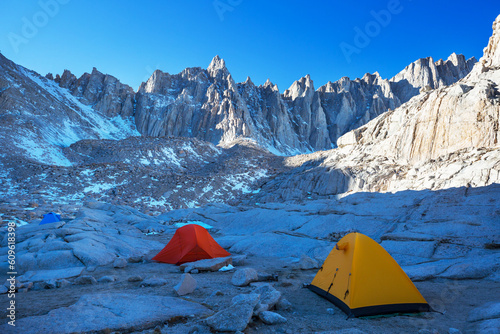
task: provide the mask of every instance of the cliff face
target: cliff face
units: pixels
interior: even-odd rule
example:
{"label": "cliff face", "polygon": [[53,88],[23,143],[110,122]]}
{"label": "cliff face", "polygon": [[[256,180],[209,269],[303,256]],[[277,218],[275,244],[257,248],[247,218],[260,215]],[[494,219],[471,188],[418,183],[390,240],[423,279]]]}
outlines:
{"label": "cliff face", "polygon": [[[499,55],[500,15],[493,25],[493,33],[481,59],[467,76],[450,86],[442,86],[434,90],[426,91],[397,108],[384,113],[362,126],[338,138],[338,149],[287,158],[287,165],[295,168],[269,182],[255,200],[259,202],[301,199],[308,197],[330,197],[358,191],[371,191],[375,192],[430,189],[435,190],[453,187],[478,187],[500,182],[500,145],[499,141],[500,105],[500,67]],[[431,80],[437,86],[445,84],[444,80]]]}
{"label": "cliff face", "polygon": [[[139,134],[130,120],[124,116],[116,117],[117,114],[126,115],[123,108],[115,111],[111,108],[105,108],[106,114],[81,102],[87,102],[94,101],[97,105],[102,107],[107,100],[118,101],[118,95],[100,92],[100,95],[87,93],[91,91],[90,87],[94,87],[93,79],[89,78],[87,85],[77,86],[78,82],[84,82],[76,80],[67,72],[63,75],[65,84],[74,85],[73,93],[78,92],[78,87],[87,87],[87,91],[81,90],[81,101],[65,89],[60,88],[57,83],[10,61],[0,54],[0,144],[4,149],[1,156],[22,155],[47,164],[66,165],[71,164],[64,156],[61,149],[81,139],[121,139]],[[111,82],[107,79],[102,82]],[[130,94],[130,90],[125,90]]]}
{"label": "cliff face", "polygon": [[[134,91],[130,86],[123,84],[116,78],[110,75],[104,74],[93,68],[92,73],[86,73],[77,79],[70,71],[65,70],[61,76],[57,75],[54,81],[62,88],[68,89],[71,94],[79,99],[83,104],[91,106],[96,110],[109,117],[114,117],[119,115],[125,117],[129,117],[133,115],[134,111]],[[52,78],[52,73],[46,77]]]}
{"label": "cliff face", "polygon": [[131,87],[123,84],[112,76],[102,74],[94,68],[91,74],[86,73],[79,78],[67,71],[54,79],[59,86],[67,89],[85,105],[89,105],[109,117],[120,115],[124,117],[134,116],[137,128],[143,136],[180,136],[196,138],[229,147],[241,138],[249,139],[277,154],[294,154],[334,148],[338,138],[347,132],[357,128],[390,109],[395,109],[420,92],[446,86],[468,74],[475,59],[465,60],[465,56],[453,54],[447,60],[434,62],[432,58],[420,59],[410,65],[392,79],[382,79],[378,73],[365,75],[362,79],[351,80],[345,77],[334,83],[330,82],[316,90],[309,74],[294,83],[281,95],[277,86],[268,81],[263,85],[256,86],[249,78],[243,83],[235,83],[225,64],[224,60],[217,56],[212,61],[207,69],[197,68],[188,68],[178,74],[172,75],[158,70],[134,93]]}
{"label": "cliff face", "polygon": [[256,86],[248,77],[245,82],[236,84],[227,69],[223,60],[216,56],[207,69],[189,68],[174,76],[157,70],[147,82],[142,84],[136,96],[136,123],[142,135],[157,136],[167,135],[193,137],[229,147],[238,138],[250,138],[262,146],[280,154],[291,154],[332,148],[340,136],[366,123],[389,109],[394,109],[418,94],[421,88],[427,89],[444,87],[468,74],[475,59],[465,60],[465,56],[452,54],[447,61],[433,62],[430,58],[417,61],[390,80],[382,79],[378,73],[365,75],[362,79],[351,80],[345,77],[334,83],[330,82],[316,90],[309,74],[294,83],[280,95],[278,88],[268,80],[264,85]]}
{"label": "cliff face", "polygon": [[418,95],[420,90],[427,91],[447,86],[456,82],[467,75],[472,69],[477,60],[473,57],[467,60],[464,56],[453,53],[449,57],[445,62],[441,59],[435,62],[432,57],[424,58],[418,60],[409,65],[402,71],[395,76],[390,80],[393,91],[400,99],[402,103],[406,102],[416,95]]}

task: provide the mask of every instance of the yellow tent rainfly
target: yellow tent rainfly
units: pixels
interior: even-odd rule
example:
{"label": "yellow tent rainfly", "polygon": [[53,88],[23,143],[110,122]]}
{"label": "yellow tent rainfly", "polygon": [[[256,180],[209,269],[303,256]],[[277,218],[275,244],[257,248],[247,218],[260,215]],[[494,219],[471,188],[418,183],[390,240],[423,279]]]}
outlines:
{"label": "yellow tent rainfly", "polygon": [[359,317],[392,313],[423,312],[430,311],[430,307],[413,283],[397,263],[382,246],[372,239],[360,233],[350,233],[341,239],[330,253],[310,285],[309,289],[332,302],[350,316]]}

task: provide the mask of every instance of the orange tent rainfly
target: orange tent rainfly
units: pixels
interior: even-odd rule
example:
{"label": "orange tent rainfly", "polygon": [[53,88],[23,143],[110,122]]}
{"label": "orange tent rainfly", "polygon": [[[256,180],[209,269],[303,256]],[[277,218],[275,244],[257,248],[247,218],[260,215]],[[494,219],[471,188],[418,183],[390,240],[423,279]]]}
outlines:
{"label": "orange tent rainfly", "polygon": [[153,259],[153,260],[161,262],[179,265],[187,262],[191,262],[199,260],[230,256],[231,254],[225,250],[215,241],[204,227],[194,224],[189,224],[178,229],[170,241]]}
{"label": "orange tent rainfly", "polygon": [[372,239],[360,233],[350,233],[341,239],[333,249],[317,273],[311,284],[309,289],[332,302],[350,316],[367,316],[391,313],[398,313],[430,311],[430,307],[413,283],[397,263],[382,246]]}

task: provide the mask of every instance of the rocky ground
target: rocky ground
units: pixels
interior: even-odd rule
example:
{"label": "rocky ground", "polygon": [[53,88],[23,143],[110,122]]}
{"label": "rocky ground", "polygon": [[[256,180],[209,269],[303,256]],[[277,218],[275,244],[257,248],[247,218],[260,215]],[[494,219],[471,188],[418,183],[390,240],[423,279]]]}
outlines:
{"label": "rocky ground", "polygon": [[[493,185],[480,188],[461,188],[438,191],[407,191],[394,194],[359,193],[328,200],[312,200],[302,204],[285,204],[275,203],[231,206],[226,204],[211,204],[196,208],[173,210],[160,215],[150,216],[130,207],[88,201],[75,213],[63,217],[62,222],[40,225],[35,221],[16,229],[17,268],[22,275],[17,277],[17,332],[87,332],[206,333],[223,330],[242,331],[246,333],[385,333],[389,332],[408,333],[494,333],[500,323],[498,297],[500,257],[498,226],[500,186]],[[397,315],[389,317],[350,319],[332,304],[304,288],[303,283],[309,283],[337,240],[351,231],[358,231],[369,235],[382,244],[404,269],[436,312],[417,315]],[[205,224],[219,244],[231,252],[234,270],[217,271],[230,260],[188,267],[190,277],[183,274],[178,266],[152,262],[151,258],[166,244],[178,227],[186,223]],[[3,316],[1,332],[13,332]],[[2,273],[7,271],[7,262],[2,259]],[[0,254],[6,258],[7,248],[3,247]],[[4,303],[9,299],[5,294],[0,296]]]}
{"label": "rocky ground", "polygon": [[131,137],[124,140],[88,140],[80,141],[64,149],[65,156],[75,164],[70,167],[43,164],[16,156],[0,157],[1,174],[0,183],[0,218],[7,220],[14,219],[25,221],[42,218],[42,214],[53,211],[67,215],[76,211],[86,199],[94,199],[116,204],[129,205],[149,214],[158,214],[167,210],[198,206],[208,203],[237,203],[242,195],[258,192],[260,186],[288,168],[282,164],[283,157],[273,155],[266,151],[254,146],[249,142],[242,142],[228,149],[219,148],[209,143],[187,138],[175,138]]}

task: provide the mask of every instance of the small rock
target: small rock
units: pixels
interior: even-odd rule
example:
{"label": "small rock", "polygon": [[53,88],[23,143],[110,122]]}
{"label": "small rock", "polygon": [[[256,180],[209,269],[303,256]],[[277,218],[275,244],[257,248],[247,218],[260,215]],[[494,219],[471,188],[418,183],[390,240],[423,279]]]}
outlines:
{"label": "small rock", "polygon": [[8,288],[3,285],[1,285],[0,288],[0,294],[4,294],[8,292],[9,290]]}
{"label": "small rock", "polygon": [[165,279],[156,277],[152,277],[148,278],[145,278],[147,279],[143,280],[140,286],[142,287],[146,287],[151,286],[149,287],[162,286],[164,285],[168,282]]}
{"label": "small rock", "polygon": [[129,279],[126,279],[130,282],[139,282],[143,280],[143,278],[141,276],[137,275],[135,276],[131,276],[127,278]]}
{"label": "small rock", "polygon": [[117,278],[115,277],[117,276],[105,276],[101,277],[98,281],[100,283],[108,283],[115,282]]}
{"label": "small rock", "polygon": [[98,283],[97,282],[95,278],[93,276],[89,275],[83,275],[85,276],[81,276],[74,280],[75,284],[83,285],[90,284],[94,285]]}
{"label": "small rock", "polygon": [[199,272],[199,270],[198,269],[195,269],[191,270],[191,273],[194,274],[198,274]]}
{"label": "small rock", "polygon": [[197,283],[195,279],[188,273],[185,273],[181,275],[181,281],[174,287],[174,291],[180,296],[182,296],[191,293],[196,289]]}
{"label": "small rock", "polygon": [[62,279],[56,282],[57,289],[58,288],[64,288],[66,286],[71,285],[71,282],[65,279]]}
{"label": "small rock", "polygon": [[270,325],[279,324],[287,322],[287,319],[276,313],[269,311],[264,311],[259,314],[259,318],[266,324]]}
{"label": "small rock", "polygon": [[123,268],[127,266],[127,260],[119,257],[113,263],[113,267],[116,268]]}
{"label": "small rock", "polygon": [[334,315],[335,314],[335,310],[332,308],[327,308],[327,313],[331,315]]}
{"label": "small rock", "polygon": [[298,268],[303,270],[316,269],[320,267],[318,262],[315,260],[303,254],[300,259],[297,265]]}
{"label": "small rock", "polygon": [[280,284],[282,287],[289,287],[293,285],[293,283],[289,281],[285,281]]}
{"label": "small rock", "polygon": [[276,309],[279,310],[288,310],[292,309],[292,304],[285,298],[281,298],[276,305]]}
{"label": "small rock", "polygon": [[449,334],[460,334],[463,333],[459,330],[455,328],[449,328],[448,333]]}
{"label": "small rock", "polygon": [[246,286],[250,283],[253,282],[258,281],[258,274],[256,270],[251,268],[242,268],[244,269],[239,269],[234,273],[232,278],[231,283],[236,286]]}

